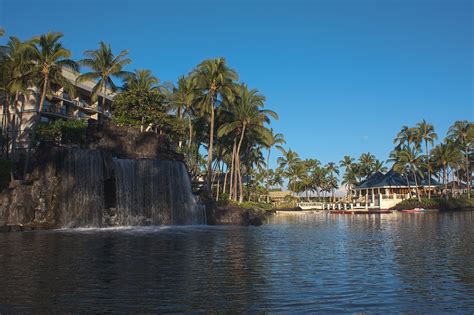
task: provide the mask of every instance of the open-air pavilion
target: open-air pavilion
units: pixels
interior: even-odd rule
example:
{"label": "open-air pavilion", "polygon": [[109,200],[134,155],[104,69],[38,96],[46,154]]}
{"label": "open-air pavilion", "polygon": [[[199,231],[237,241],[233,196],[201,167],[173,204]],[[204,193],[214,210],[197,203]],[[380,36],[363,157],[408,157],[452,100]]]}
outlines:
{"label": "open-air pavilion", "polygon": [[[416,192],[416,184],[413,176],[404,176],[392,170],[385,174],[377,172],[357,186],[352,189],[351,194],[352,204],[353,208],[370,209],[388,209],[405,199],[411,198]],[[433,194],[440,184],[432,178],[429,183],[427,178],[417,178],[417,183],[420,193],[427,194],[429,190]]]}

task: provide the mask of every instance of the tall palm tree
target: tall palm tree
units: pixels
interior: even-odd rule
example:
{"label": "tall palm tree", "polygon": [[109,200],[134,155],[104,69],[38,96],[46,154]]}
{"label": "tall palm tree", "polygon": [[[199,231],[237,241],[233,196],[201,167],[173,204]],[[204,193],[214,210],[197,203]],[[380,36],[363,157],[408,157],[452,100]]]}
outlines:
{"label": "tall palm tree", "polygon": [[293,188],[289,190],[295,191],[295,186],[290,184],[294,184],[296,179],[293,176],[295,172],[293,170],[300,161],[301,161],[298,154],[290,149],[282,151],[282,156],[277,159],[277,163],[279,164],[279,168],[283,171],[285,175],[289,180],[289,187]]}
{"label": "tall palm tree", "polygon": [[198,93],[191,78],[182,76],[178,80],[178,87],[174,89],[173,93],[170,98],[170,106],[178,111],[178,115],[182,119],[182,114],[186,114],[188,121],[188,129],[189,133],[188,142],[188,155],[190,154],[191,150],[193,135],[192,110],[194,104],[198,96]]}
{"label": "tall palm tree", "polygon": [[[403,173],[407,172],[412,174],[414,179],[416,190],[416,194],[419,201],[421,201],[421,197],[420,197],[417,177],[423,175],[422,169],[425,167],[424,162],[421,155],[419,150],[415,148],[411,148],[406,146],[396,153],[394,161],[393,169],[399,173]],[[407,182],[408,180],[408,173],[407,175]]]}
{"label": "tall palm tree", "polygon": [[3,27],[0,27],[0,37],[3,37],[5,35],[5,31]]}
{"label": "tall palm tree", "polygon": [[[417,132],[420,141],[424,141],[425,143],[425,152],[427,164],[429,165],[430,161],[430,154],[428,145],[431,144],[432,146],[434,142],[437,138],[437,135],[434,130],[434,126],[433,125],[428,123],[423,119],[422,121],[417,124],[418,131]],[[431,172],[429,166],[428,168],[428,185],[430,188],[431,184]],[[429,187],[428,194],[428,198],[431,199],[431,190]]]}
{"label": "tall palm tree", "polygon": [[236,89],[236,96],[235,101],[230,109],[232,119],[229,122],[222,124],[218,131],[218,136],[221,137],[232,132],[239,136],[237,143],[235,154],[236,174],[240,180],[240,202],[243,198],[242,189],[241,164],[241,151],[242,143],[246,134],[246,130],[250,129],[264,137],[267,141],[271,141],[272,137],[271,132],[263,125],[270,122],[270,117],[274,119],[278,119],[278,115],[274,112],[264,108],[265,97],[259,93],[256,89],[249,89],[245,84],[241,84]]}
{"label": "tall palm tree", "polygon": [[238,81],[238,76],[236,71],[228,67],[224,58],[206,60],[199,64],[192,74],[192,79],[197,89],[199,89],[202,93],[202,98],[199,104],[203,113],[207,115],[209,113],[209,139],[207,163],[207,189],[211,191],[212,172],[213,150],[214,135],[215,113],[218,98],[225,99],[223,98],[232,99],[233,97],[233,93],[234,81]]}
{"label": "tall palm tree", "polygon": [[102,92],[102,110],[104,111],[108,110],[106,101],[108,89],[113,92],[117,91],[118,87],[113,81],[114,77],[125,80],[130,76],[130,72],[123,70],[125,66],[131,63],[131,59],[127,58],[128,50],[122,50],[119,54],[115,56],[109,44],[107,44],[101,41],[97,50],[87,50],[84,52],[85,58],[79,61],[80,64],[90,69],[91,71],[79,75],[76,80],[77,82],[90,81],[97,81],[92,91],[94,97],[98,97],[99,93]]}
{"label": "tall palm tree", "polygon": [[6,123],[16,130],[12,137],[12,148],[14,149],[21,132],[20,126],[22,119],[22,109],[18,108],[20,96],[26,97],[33,91],[28,87],[31,85],[32,73],[35,65],[32,59],[31,52],[33,43],[31,40],[23,42],[15,37],[10,37],[3,54],[0,59],[0,90],[3,94],[5,104],[4,108],[8,113],[8,109],[12,104],[14,111],[12,121]]}
{"label": "tall palm tree", "polygon": [[458,160],[459,160],[460,152],[461,151],[457,150],[454,144],[449,142],[447,143],[442,143],[433,148],[432,153],[432,158],[434,165],[442,168],[443,172],[443,182],[445,186],[445,198],[448,199],[448,167],[453,164]]}
{"label": "tall palm tree", "polygon": [[346,170],[352,166],[354,162],[354,158],[351,157],[347,155],[345,155],[341,161],[339,163],[340,167],[342,167],[346,169]]}
{"label": "tall palm tree", "polygon": [[335,201],[334,191],[333,186],[335,186],[331,183],[333,183],[333,179],[331,178],[337,178],[334,176],[335,174],[339,175],[339,169],[336,163],[332,162],[330,162],[325,165],[325,168],[327,172],[327,173],[331,179],[329,182],[330,183],[333,201]]}
{"label": "tall palm tree", "polygon": [[448,139],[452,141],[455,145],[459,147],[462,152],[464,156],[464,167],[466,172],[467,178],[467,184],[468,198],[470,198],[471,182],[471,174],[469,156],[474,145],[474,125],[466,120],[461,121],[456,121],[448,130]]}
{"label": "tall palm tree", "polygon": [[342,184],[347,186],[347,194],[349,197],[350,201],[352,201],[351,199],[352,195],[351,190],[352,192],[352,187],[356,185],[357,183],[357,174],[355,169],[351,167],[347,168],[346,166],[346,170],[343,176],[342,180]]}
{"label": "tall palm tree", "polygon": [[52,84],[57,84],[61,86],[67,91],[74,95],[74,86],[63,76],[62,71],[63,67],[67,67],[74,71],[79,71],[79,65],[74,61],[70,59],[71,55],[71,51],[63,47],[60,41],[63,37],[63,33],[49,32],[33,40],[36,45],[32,45],[30,53],[35,65],[32,71],[35,74],[37,83],[40,87],[41,93],[40,100],[35,109],[36,116],[32,126],[32,133],[28,143],[28,147],[27,152],[24,169],[24,177],[27,173],[31,156],[31,152],[36,136],[37,128],[40,121],[46,95],[50,93]]}
{"label": "tall palm tree", "polygon": [[373,173],[374,164],[376,159],[374,155],[369,152],[361,154],[361,155],[359,159],[360,169],[361,175],[366,178],[370,177]]}
{"label": "tall palm tree", "polygon": [[415,144],[416,146],[417,140],[417,129],[415,128],[411,128],[405,125],[404,125],[398,133],[396,137],[393,142],[396,146],[396,150],[401,149],[404,145],[410,146],[411,144]]}
{"label": "tall palm tree", "polygon": [[266,158],[267,170],[269,166],[269,162],[271,151],[271,149],[275,146],[278,150],[282,151],[283,149],[282,145],[286,144],[286,142],[284,138],[284,135],[280,133],[274,133],[272,128],[271,130],[270,128],[271,134],[271,138],[268,144],[267,153],[267,160]]}

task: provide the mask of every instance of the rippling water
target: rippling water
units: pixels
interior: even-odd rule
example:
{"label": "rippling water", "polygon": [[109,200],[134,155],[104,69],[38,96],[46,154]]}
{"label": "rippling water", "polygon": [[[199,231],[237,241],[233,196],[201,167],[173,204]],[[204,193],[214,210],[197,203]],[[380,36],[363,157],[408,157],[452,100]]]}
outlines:
{"label": "rippling water", "polygon": [[377,216],[305,215],[272,217],[263,227],[155,227],[83,230],[70,230],[0,234],[0,313],[19,312],[190,312],[304,312],[379,313],[384,312],[431,313],[472,313],[474,309],[474,212],[458,212],[454,213],[394,214]]}

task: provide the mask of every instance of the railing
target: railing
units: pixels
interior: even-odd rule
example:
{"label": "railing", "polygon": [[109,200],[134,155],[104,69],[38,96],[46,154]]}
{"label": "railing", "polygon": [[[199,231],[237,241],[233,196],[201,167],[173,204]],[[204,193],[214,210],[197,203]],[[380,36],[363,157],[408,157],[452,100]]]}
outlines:
{"label": "railing", "polygon": [[71,116],[69,112],[67,107],[54,105],[48,103],[48,104],[45,103],[43,107],[43,108],[42,112],[46,113],[50,113],[58,115],[65,117],[69,117]]}

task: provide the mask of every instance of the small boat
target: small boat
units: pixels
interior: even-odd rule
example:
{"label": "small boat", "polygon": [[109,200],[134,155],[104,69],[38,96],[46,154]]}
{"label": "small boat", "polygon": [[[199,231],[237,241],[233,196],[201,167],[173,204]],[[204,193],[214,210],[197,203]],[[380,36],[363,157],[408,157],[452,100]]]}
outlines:
{"label": "small boat", "polygon": [[422,208],[413,208],[415,209],[405,210],[401,210],[401,212],[408,213],[419,213],[426,212],[426,210]]}
{"label": "small boat", "polygon": [[301,209],[302,210],[323,210],[324,208],[324,203],[320,202],[301,202],[297,204],[297,207]]}

